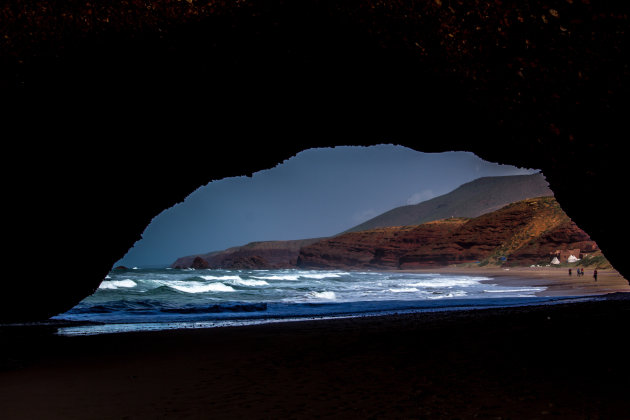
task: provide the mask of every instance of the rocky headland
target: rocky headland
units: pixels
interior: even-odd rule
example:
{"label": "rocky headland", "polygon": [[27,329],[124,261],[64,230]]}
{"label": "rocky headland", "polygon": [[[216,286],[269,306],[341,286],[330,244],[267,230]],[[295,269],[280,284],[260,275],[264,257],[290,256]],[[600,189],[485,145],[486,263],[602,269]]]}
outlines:
{"label": "rocky headland", "polygon": [[249,243],[243,246],[232,247],[225,250],[196,255],[181,257],[171,264],[171,268],[176,268],[245,269],[268,269],[291,268],[296,267],[298,257],[301,248],[321,240],[321,238],[310,238],[312,239],[277,241],[262,241]]}
{"label": "rocky headland", "polygon": [[333,238],[326,239],[302,248],[297,263],[298,267],[323,269],[334,268],[357,269],[408,269],[445,266],[457,264],[469,264],[473,266],[499,265],[506,266],[524,266],[536,264],[550,264],[552,253],[561,250],[576,250],[576,258],[584,257],[589,258],[600,257],[601,253],[596,243],[566,216],[553,197],[541,197],[513,203],[499,210],[471,219],[451,218],[415,226],[393,227],[346,233]]}

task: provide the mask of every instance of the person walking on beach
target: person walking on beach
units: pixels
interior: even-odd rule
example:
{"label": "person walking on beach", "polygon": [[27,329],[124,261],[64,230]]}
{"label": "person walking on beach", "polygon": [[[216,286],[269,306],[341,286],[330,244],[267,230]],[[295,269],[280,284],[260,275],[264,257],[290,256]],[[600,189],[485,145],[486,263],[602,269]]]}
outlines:
{"label": "person walking on beach", "polygon": [[597,281],[597,275],[598,277],[597,269],[594,270],[593,278],[594,276],[594,281]]}

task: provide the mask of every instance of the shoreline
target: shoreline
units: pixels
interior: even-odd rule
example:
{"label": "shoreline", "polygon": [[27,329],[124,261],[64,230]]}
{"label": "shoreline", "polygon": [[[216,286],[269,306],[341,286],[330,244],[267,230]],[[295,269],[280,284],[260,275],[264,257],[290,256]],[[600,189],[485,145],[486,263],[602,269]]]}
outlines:
{"label": "shoreline", "polygon": [[[482,280],[483,283],[495,283],[508,286],[533,287],[547,287],[545,291],[536,293],[536,296],[566,296],[599,295],[620,292],[630,292],[630,283],[619,272],[612,268],[606,269],[598,269],[598,280],[594,281],[592,268],[586,269],[584,277],[577,277],[575,271],[578,267],[571,267],[573,271],[572,276],[568,275],[568,267],[519,266],[506,268],[498,267],[482,267],[453,265],[427,268],[407,269],[374,269],[368,270],[360,269],[344,269],[350,271],[370,271],[388,273],[403,273],[471,275],[492,277],[493,280]],[[331,268],[322,271],[332,271],[336,270]],[[301,270],[297,266],[293,270]]]}
{"label": "shoreline", "polygon": [[512,267],[508,268],[494,267],[457,267],[452,266],[432,269],[399,270],[397,272],[450,274],[463,275],[476,275],[488,277],[492,277],[492,280],[482,280],[481,283],[492,283],[506,286],[533,287],[547,287],[545,291],[536,293],[536,296],[576,296],[599,295],[621,292],[630,292],[630,283],[614,269],[598,269],[598,277],[596,282],[593,277],[593,269],[587,269],[584,276],[578,277],[574,268],[571,276],[568,275],[568,268],[540,267]]}
{"label": "shoreline", "polygon": [[550,301],[518,302],[506,301],[504,305],[497,304],[495,299],[488,297],[488,305],[483,305],[483,297],[467,303],[465,298],[443,300],[443,306],[430,304],[424,305],[420,303],[416,308],[380,308],[360,310],[356,307],[354,312],[327,312],[319,314],[287,315],[278,314],[261,317],[250,317],[189,320],[148,320],[140,322],[89,322],[81,326],[81,321],[74,325],[59,329],[58,334],[72,336],[83,336],[101,334],[116,334],[141,331],[152,331],[186,329],[224,328],[273,323],[313,321],[318,322],[338,318],[386,316],[392,315],[441,311],[463,311],[484,308],[513,307],[552,304],[556,304],[564,299],[597,297],[619,292],[630,292],[630,284],[615,270],[600,270],[597,283],[587,273],[583,277],[569,276],[567,270],[553,267],[514,267],[510,268],[492,267],[464,267],[451,266],[446,267],[404,270],[374,270],[384,273],[410,273],[476,276],[489,278],[479,283],[498,285],[505,287],[546,288],[542,291],[531,290],[533,298],[561,298],[555,302]]}
{"label": "shoreline", "polygon": [[507,307],[466,309],[320,319],[210,328],[133,331],[81,336],[56,335],[58,324],[0,328],[0,405],[6,420],[32,419],[191,418],[307,419],[426,418],[437,419],[470,418],[492,419],[501,418],[523,419],[542,418],[584,419],[591,418],[630,418],[626,396],[630,391],[630,369],[624,332],[630,320],[630,286],[615,270],[600,270],[597,284],[590,275],[578,278],[556,268],[484,268],[446,267],[438,269],[398,270],[408,272],[488,276],[483,282],[517,286],[549,287],[543,296],[592,296],[598,299]]}
{"label": "shoreline", "polygon": [[0,405],[5,419],[218,418],[351,418],[417,418],[448,419],[457,418],[630,418],[626,396],[630,390],[630,364],[626,363],[625,328],[630,320],[630,294],[620,293],[591,301],[548,305],[364,317],[205,329],[178,330],[72,337],[38,334],[27,336],[16,330],[13,337],[0,329],[4,345],[0,350],[4,364],[0,370]]}

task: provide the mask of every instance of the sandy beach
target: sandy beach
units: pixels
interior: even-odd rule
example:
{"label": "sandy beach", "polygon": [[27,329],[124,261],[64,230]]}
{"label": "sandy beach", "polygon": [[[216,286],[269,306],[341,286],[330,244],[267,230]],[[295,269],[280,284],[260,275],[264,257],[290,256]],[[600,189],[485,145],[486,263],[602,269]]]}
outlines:
{"label": "sandy beach", "polygon": [[540,296],[561,296],[598,295],[619,292],[630,292],[630,286],[627,280],[614,269],[599,269],[596,282],[593,276],[593,269],[585,269],[585,275],[577,277],[575,268],[572,269],[572,276],[568,272],[568,268],[542,267],[514,267],[510,268],[492,267],[471,268],[467,267],[446,267],[442,268],[418,270],[405,270],[408,272],[454,274],[471,274],[490,277],[493,279],[486,282],[512,286],[547,287],[546,291],[536,293]]}
{"label": "sandy beach", "polygon": [[[82,337],[54,336],[55,327],[0,327],[2,342],[0,370],[0,409],[3,419],[78,419],[241,418],[254,419],[302,418],[533,419],[629,419],[630,366],[625,338],[630,318],[630,293],[612,293],[596,300],[554,305],[366,317],[221,328],[114,334]],[[596,287],[592,276],[570,277],[557,270],[524,271],[513,269],[492,274],[495,281],[548,285],[550,294],[572,289],[579,295],[629,290],[613,272],[600,271]]]}

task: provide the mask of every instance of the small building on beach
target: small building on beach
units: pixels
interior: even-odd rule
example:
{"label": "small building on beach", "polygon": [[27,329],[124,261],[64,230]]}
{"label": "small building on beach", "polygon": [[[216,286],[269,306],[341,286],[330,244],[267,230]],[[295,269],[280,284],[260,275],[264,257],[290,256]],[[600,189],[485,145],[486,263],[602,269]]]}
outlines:
{"label": "small building on beach", "polygon": [[[549,253],[552,260],[552,264],[569,263],[575,262],[583,258],[585,254],[582,253],[580,249],[572,249],[568,250],[557,250]],[[552,259],[557,259],[559,263],[554,263]]]}

